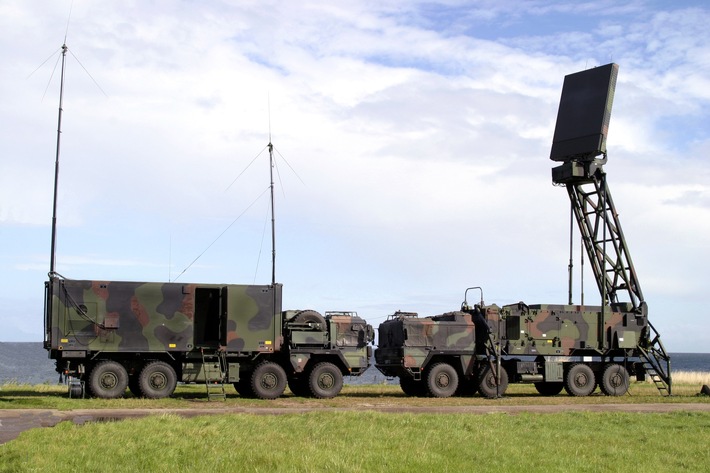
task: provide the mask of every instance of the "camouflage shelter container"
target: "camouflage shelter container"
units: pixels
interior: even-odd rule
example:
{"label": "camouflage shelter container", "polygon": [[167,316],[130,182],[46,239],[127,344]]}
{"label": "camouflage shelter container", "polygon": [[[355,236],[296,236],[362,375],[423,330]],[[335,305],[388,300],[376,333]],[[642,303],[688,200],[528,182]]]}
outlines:
{"label": "camouflage shelter container", "polygon": [[371,352],[372,328],[355,313],[345,312],[323,317],[316,311],[282,311],[282,285],[226,285],[70,280],[55,276],[46,283],[45,347],[57,364],[57,371],[75,380],[73,395],[83,395],[85,389],[93,396],[109,398],[122,396],[127,387],[137,396],[156,398],[170,396],[178,382],[197,382],[212,386],[218,385],[224,398],[224,383],[231,383],[242,395],[268,399],[281,396],[287,384],[295,386],[295,393],[306,396],[332,397],[342,389],[343,375],[358,376],[367,369]]}
{"label": "camouflage shelter container", "polygon": [[45,345],[57,359],[84,357],[87,352],[154,353],[181,353],[200,347],[213,347],[222,346],[233,352],[272,352],[280,347],[281,327],[281,285],[262,286],[229,285],[223,286],[167,283],[85,281],[54,278],[47,283],[47,334]]}
{"label": "camouflage shelter container", "polygon": [[[635,349],[647,330],[647,318],[640,314],[621,310],[608,307],[604,310],[599,306],[559,305],[539,305],[512,304],[503,307],[500,317],[505,326],[502,338],[504,342],[504,353],[523,355],[571,355],[583,353],[587,351],[591,354],[607,353],[623,355],[623,349]],[[490,317],[491,323],[496,321],[494,317]],[[498,334],[502,331],[496,327]]]}

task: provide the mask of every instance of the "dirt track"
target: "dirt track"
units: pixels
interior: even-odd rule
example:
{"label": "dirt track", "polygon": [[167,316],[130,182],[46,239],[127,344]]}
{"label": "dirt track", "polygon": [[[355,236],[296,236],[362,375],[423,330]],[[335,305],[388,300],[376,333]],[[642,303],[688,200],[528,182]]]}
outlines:
{"label": "dirt track", "polygon": [[361,406],[349,407],[255,407],[165,409],[81,409],[66,411],[47,409],[32,409],[0,410],[0,444],[10,441],[26,430],[39,427],[52,427],[63,421],[70,421],[79,425],[89,422],[113,421],[159,414],[174,414],[186,417],[192,417],[200,415],[229,414],[242,413],[258,415],[270,415],[299,414],[311,412],[338,412],[367,410],[391,413],[445,413],[480,414],[502,413],[515,414],[525,412],[536,413],[585,412],[624,412],[659,413],[683,411],[710,412],[710,403],[660,403],[656,404],[587,404],[565,405],[517,405],[455,406],[375,406],[365,407]]}

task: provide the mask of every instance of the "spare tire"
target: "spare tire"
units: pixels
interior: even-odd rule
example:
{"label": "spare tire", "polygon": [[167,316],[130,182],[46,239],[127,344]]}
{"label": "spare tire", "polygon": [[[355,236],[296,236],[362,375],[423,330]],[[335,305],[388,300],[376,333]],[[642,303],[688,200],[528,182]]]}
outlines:
{"label": "spare tire", "polygon": [[314,310],[302,310],[295,315],[292,320],[295,323],[319,323],[324,330],[326,326],[325,318],[321,314]]}

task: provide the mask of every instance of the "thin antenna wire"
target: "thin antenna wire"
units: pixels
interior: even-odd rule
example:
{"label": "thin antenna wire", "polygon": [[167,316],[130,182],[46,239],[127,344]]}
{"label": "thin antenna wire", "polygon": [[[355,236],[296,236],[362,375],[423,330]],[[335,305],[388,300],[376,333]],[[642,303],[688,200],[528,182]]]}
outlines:
{"label": "thin antenna wire", "polygon": [[260,245],[254,276],[253,282],[256,283],[257,274],[263,249],[264,237],[265,237],[268,220],[269,212],[271,208],[267,207],[267,212],[265,216]]}
{"label": "thin antenna wire", "polygon": [[43,101],[50,86],[55,72],[56,72],[57,66],[61,59],[62,63],[62,79],[64,76],[63,72],[64,68],[64,58],[65,52],[63,48],[67,46],[65,44],[59,49],[63,52],[57,56],[57,60],[48,81],[41,100],[43,103]]}
{"label": "thin antenna wire", "polygon": [[172,258],[172,236],[170,233],[169,240],[169,268],[168,266],[169,273],[169,277],[168,281],[171,282],[171,278]]}
{"label": "thin antenna wire", "polygon": [[283,185],[279,170],[278,165],[276,160],[274,160],[274,167],[276,170],[276,172],[279,182],[283,197],[284,197],[285,200],[285,188]]}
{"label": "thin antenna wire", "polygon": [[268,145],[266,145],[251,161],[227,187],[225,190],[225,192],[231,188],[231,187],[244,173],[259,157],[268,147]]}
{"label": "thin antenna wire", "polygon": [[72,12],[73,8],[73,0],[72,1],[70,5],[70,10],[68,15],[66,29],[65,28],[64,44],[66,44],[66,40],[67,40],[69,26]]}
{"label": "thin antenna wire", "polygon": [[174,281],[176,281],[183,274],[201,257],[232,227],[264,194],[270,189],[267,187],[249,206],[245,208],[243,212],[236,217],[206,248],[176,277]]}
{"label": "thin antenna wire", "polygon": [[276,151],[278,154],[284,161],[294,174],[304,186],[306,185],[305,183],[298,174],[295,170],[281,153],[280,153],[277,148]]}
{"label": "thin antenna wire", "polygon": [[89,72],[83,65],[76,55],[72,52],[74,51],[69,50],[70,54],[74,57],[82,68],[91,79],[97,87],[104,95],[104,96],[109,97],[103,89]]}
{"label": "thin antenna wire", "polygon": [[[54,57],[57,52],[61,50],[61,47],[56,50],[52,52],[50,56],[46,59],[34,70],[28,75],[26,79],[28,79],[36,72],[46,63],[52,58]],[[59,60],[59,55],[57,58],[57,64]],[[55,67],[56,69],[56,64]]]}

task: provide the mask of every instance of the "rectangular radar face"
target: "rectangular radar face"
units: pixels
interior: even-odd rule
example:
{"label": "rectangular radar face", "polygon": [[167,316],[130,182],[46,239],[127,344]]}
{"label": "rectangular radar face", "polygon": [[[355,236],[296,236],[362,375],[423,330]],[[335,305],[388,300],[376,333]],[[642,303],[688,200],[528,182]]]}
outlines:
{"label": "rectangular radar face", "polygon": [[550,158],[554,161],[563,161],[591,159],[606,152],[606,140],[619,65],[612,63],[607,65],[594,68],[565,76],[557,118]]}

